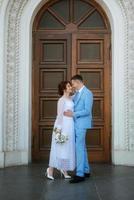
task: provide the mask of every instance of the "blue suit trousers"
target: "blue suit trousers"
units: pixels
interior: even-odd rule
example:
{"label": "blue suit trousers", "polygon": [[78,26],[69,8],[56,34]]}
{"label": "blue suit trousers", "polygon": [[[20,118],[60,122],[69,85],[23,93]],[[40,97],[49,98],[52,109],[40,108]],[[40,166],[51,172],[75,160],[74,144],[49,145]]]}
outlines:
{"label": "blue suit trousers", "polygon": [[86,132],[87,130],[83,128],[79,128],[75,127],[75,131],[76,153],[76,175],[82,177],[84,177],[84,173],[90,173],[90,166],[88,162],[87,150],[86,147],[85,140],[86,136]]}

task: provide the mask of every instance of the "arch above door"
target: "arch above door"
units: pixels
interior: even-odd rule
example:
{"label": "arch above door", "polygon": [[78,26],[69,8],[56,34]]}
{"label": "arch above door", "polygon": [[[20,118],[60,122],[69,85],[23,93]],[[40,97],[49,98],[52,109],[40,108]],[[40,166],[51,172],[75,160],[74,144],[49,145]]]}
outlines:
{"label": "arch above door", "polygon": [[41,8],[36,17],[36,21],[34,21],[33,30],[65,30],[65,28],[67,32],[68,28],[69,25],[69,27],[73,24],[75,25],[72,27],[77,27],[78,30],[85,30],[94,31],[98,30],[98,31],[102,30],[102,31],[106,30],[110,32],[110,25],[107,17],[105,13],[99,4],[95,3],[97,2],[93,0],[90,1],[86,0],[60,0],[56,1],[52,0],[53,1],[50,1]]}

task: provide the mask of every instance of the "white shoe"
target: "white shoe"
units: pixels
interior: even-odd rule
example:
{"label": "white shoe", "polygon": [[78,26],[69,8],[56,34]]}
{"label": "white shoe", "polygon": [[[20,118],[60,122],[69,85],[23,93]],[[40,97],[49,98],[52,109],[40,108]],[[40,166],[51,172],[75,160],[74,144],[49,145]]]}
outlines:
{"label": "white shoe", "polygon": [[51,180],[54,180],[54,177],[49,175],[49,168],[47,168],[46,173],[46,177]]}
{"label": "white shoe", "polygon": [[65,172],[62,170],[60,170],[61,174],[61,178],[62,176],[63,175],[65,179],[70,179],[72,177],[68,175],[65,175]]}

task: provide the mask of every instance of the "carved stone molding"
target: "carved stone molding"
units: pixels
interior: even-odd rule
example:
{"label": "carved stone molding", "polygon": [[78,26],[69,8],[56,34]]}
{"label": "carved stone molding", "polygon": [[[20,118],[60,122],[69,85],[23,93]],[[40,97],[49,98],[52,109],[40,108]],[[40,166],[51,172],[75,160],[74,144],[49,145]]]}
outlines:
{"label": "carved stone molding", "polygon": [[3,0],[0,0],[0,9],[3,1]]}
{"label": "carved stone molding", "polygon": [[124,3],[127,14],[128,22],[128,56],[128,89],[129,87],[128,94],[128,105],[129,103],[128,109],[129,113],[128,117],[129,123],[129,150],[134,150],[134,1],[132,0],[124,0]]}
{"label": "carved stone molding", "polygon": [[6,92],[6,149],[7,151],[11,151],[16,150],[17,146],[18,134],[18,97],[19,77],[19,32],[20,20],[22,12],[24,7],[28,1],[29,0],[10,0],[8,5],[9,9],[8,16],[8,22],[7,33],[8,31],[7,40],[7,63],[6,61],[7,67],[7,74],[6,87],[7,85]]}
{"label": "carved stone molding", "polygon": [[128,78],[129,80],[128,73],[128,49],[129,51],[128,46],[128,40],[129,42],[128,33],[128,18],[125,2],[127,0],[118,0],[119,5],[121,9],[124,20],[124,24],[125,36],[124,41],[125,39],[124,43],[125,41],[124,50],[124,101],[125,111],[124,116],[125,114],[124,119],[125,119],[124,122],[125,141],[124,142],[124,150],[129,150],[129,91]]}

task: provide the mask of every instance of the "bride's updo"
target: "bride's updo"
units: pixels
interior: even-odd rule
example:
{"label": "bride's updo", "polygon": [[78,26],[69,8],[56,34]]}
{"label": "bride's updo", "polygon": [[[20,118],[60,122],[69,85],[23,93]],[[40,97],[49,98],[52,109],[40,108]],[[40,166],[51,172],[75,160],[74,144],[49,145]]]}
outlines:
{"label": "bride's updo", "polygon": [[71,85],[71,82],[69,81],[62,81],[58,86],[58,93],[61,97],[64,93],[64,89],[65,91],[68,83],[69,84]]}

